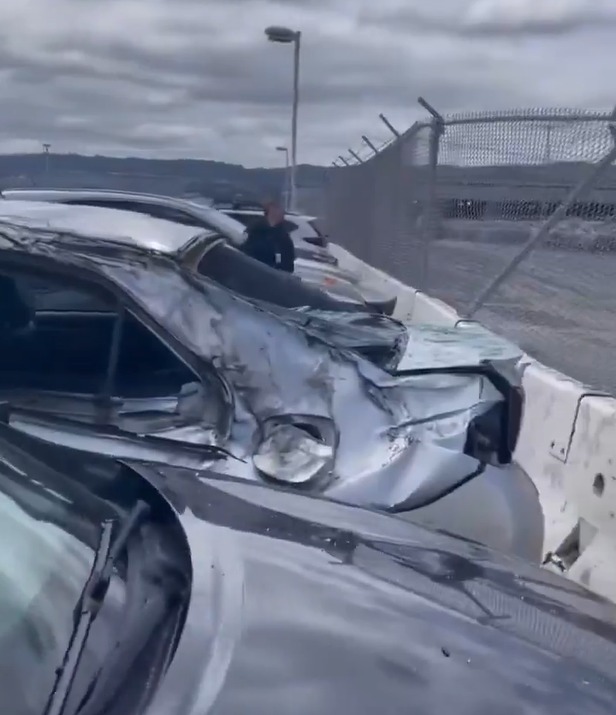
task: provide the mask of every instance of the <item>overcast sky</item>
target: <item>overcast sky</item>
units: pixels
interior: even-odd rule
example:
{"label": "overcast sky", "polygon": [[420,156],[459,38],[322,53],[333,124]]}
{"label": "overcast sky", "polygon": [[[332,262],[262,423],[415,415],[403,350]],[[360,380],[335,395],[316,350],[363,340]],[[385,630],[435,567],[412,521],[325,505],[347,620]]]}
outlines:
{"label": "overcast sky", "polygon": [[52,151],[144,156],[207,158],[253,165],[277,165],[281,160],[274,147],[289,142],[292,65],[291,47],[266,42],[263,28],[273,23],[303,30],[298,160],[327,164],[348,146],[357,149],[364,132],[378,144],[388,137],[377,115],[383,111],[400,130],[422,116],[414,100],[422,94],[443,113],[482,109],[539,106],[609,109],[616,104],[616,0],[282,0],[0,0],[0,78],[3,103],[0,115],[0,151],[40,151],[41,142],[51,142]]}

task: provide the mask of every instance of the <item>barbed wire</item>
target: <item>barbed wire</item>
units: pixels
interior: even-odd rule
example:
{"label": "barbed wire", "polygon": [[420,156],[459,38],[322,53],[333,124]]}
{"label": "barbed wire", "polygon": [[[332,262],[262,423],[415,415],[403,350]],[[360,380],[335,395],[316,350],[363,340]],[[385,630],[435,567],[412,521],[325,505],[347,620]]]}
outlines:
{"label": "barbed wire", "polygon": [[[447,114],[443,116],[444,123],[449,127],[467,124],[483,124],[496,127],[503,122],[509,126],[514,120],[521,124],[529,123],[535,126],[538,132],[542,127],[550,126],[549,132],[559,132],[559,123],[564,123],[565,127],[569,127],[571,121],[576,120],[582,123],[595,123],[608,122],[613,118],[610,112],[598,109],[589,109],[553,107],[527,107],[521,108],[494,110],[477,110]],[[414,135],[420,125],[431,126],[432,121],[427,114],[425,118],[416,122],[398,136],[389,136],[379,141],[371,140],[377,149],[376,154],[363,142],[350,147],[346,152],[341,154],[352,164],[358,163],[352,152],[358,155],[362,161],[367,161],[387,148],[396,143]],[[604,129],[604,136],[601,144],[609,140],[607,124]],[[499,129],[494,129],[493,132],[497,133]],[[510,161],[507,157],[504,161]]]}

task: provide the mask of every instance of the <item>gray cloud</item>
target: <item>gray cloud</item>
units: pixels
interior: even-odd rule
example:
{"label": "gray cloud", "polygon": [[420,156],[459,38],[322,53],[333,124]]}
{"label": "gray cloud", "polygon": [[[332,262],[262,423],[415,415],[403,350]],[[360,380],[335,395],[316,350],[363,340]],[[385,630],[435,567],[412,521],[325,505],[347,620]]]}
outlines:
{"label": "gray cloud", "polygon": [[403,30],[422,31],[466,37],[484,37],[547,36],[574,33],[586,27],[603,27],[616,24],[616,4],[609,0],[595,0],[591,3],[586,0],[533,0],[440,0],[437,4],[401,4],[398,8],[374,4],[359,13],[360,24],[381,25],[397,31]]}
{"label": "gray cloud", "polygon": [[262,29],[269,24],[285,24],[303,32],[299,157],[302,161],[327,163],[348,146],[357,147],[364,132],[379,143],[388,136],[377,116],[382,110],[401,130],[423,114],[414,101],[421,94],[444,112],[539,105],[608,107],[616,103],[609,67],[616,66],[616,46],[613,41],[616,6],[612,0],[491,0],[438,0],[438,14],[423,0],[207,0],[53,0],[30,0],[21,4],[0,6],[0,87],[4,101],[0,125],[1,150],[38,150],[42,141],[51,141],[54,150],[158,156],[190,156],[265,165],[281,161],[274,148],[288,140],[290,122],[292,48],[267,42]]}

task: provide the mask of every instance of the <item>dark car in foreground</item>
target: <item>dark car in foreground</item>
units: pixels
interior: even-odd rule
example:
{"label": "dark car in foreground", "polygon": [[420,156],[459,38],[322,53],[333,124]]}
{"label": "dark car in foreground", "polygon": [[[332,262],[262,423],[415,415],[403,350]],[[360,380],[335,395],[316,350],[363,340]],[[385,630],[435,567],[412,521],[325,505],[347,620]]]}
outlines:
{"label": "dark car in foreground", "polygon": [[424,529],[396,517],[203,472],[137,463],[123,463],[45,443],[0,425],[0,565],[2,617],[0,627],[2,712],[11,715],[119,714],[124,715],[315,715],[410,713],[414,715],[612,715],[616,699],[616,607],[562,577],[478,545]]}

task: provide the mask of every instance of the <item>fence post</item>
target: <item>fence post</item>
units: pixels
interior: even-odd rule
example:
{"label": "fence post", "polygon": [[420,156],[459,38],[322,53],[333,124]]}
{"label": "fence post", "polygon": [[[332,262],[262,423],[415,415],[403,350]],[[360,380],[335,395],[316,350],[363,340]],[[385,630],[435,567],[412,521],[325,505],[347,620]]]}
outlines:
{"label": "fence post", "polygon": [[429,112],[432,117],[430,127],[428,172],[427,181],[427,197],[425,210],[422,222],[421,241],[422,245],[421,260],[421,287],[424,291],[429,288],[431,243],[438,238],[439,224],[438,199],[437,192],[437,174],[441,137],[444,132],[444,117],[434,109],[423,97],[419,97],[417,101],[425,109]]}
{"label": "fence post", "polygon": [[388,247],[394,277],[414,286],[421,282],[417,273],[421,269],[417,245],[418,239],[421,239],[421,225],[417,212],[416,151],[418,134],[426,122],[415,122],[404,134],[392,141],[386,149],[395,156],[395,165],[391,191],[392,210],[394,217],[394,223],[388,239]]}

